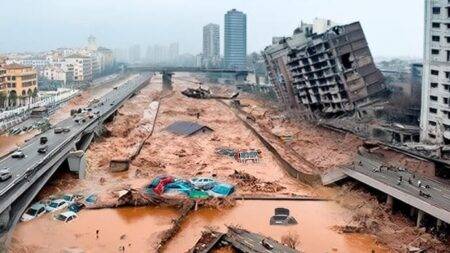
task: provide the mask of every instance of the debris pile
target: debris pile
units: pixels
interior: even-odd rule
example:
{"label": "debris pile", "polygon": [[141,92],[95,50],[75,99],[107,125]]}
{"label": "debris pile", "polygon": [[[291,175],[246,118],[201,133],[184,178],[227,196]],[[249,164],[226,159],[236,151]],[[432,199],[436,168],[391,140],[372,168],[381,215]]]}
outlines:
{"label": "debris pile", "polygon": [[253,253],[264,252],[287,253],[300,252],[293,248],[286,246],[271,238],[259,234],[253,233],[244,229],[236,227],[228,226],[228,230],[226,234],[211,230],[202,232],[202,236],[197,242],[195,246],[188,252],[193,253],[211,252],[213,250],[223,250],[227,249],[231,252],[244,252]]}
{"label": "debris pile", "polygon": [[241,189],[245,191],[254,192],[258,192],[273,193],[281,191],[287,188],[284,187],[275,182],[270,182],[262,181],[259,179],[245,172],[235,170],[233,174],[229,175],[229,177],[236,180],[237,182],[237,186]]}

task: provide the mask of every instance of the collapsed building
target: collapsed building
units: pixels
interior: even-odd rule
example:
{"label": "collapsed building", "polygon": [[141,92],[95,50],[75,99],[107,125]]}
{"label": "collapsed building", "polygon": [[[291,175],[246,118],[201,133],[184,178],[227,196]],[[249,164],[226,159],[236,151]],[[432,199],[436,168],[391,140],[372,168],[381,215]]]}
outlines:
{"label": "collapsed building", "polygon": [[327,118],[355,112],[365,115],[370,112],[369,106],[383,100],[386,89],[381,72],[376,68],[361,26],[359,22],[352,23],[347,25],[337,26],[327,21],[325,26],[317,27],[316,22],[312,25],[302,23],[300,27],[295,30],[292,37],[274,40],[272,45],[266,48],[263,53],[267,66],[269,77],[274,85],[277,95],[282,104],[290,111],[303,118],[310,119],[321,117]]}

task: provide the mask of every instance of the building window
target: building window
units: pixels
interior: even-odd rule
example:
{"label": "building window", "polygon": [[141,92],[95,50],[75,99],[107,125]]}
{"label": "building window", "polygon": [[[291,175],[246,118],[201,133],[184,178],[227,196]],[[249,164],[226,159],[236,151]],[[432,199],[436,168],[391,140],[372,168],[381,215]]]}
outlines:
{"label": "building window", "polygon": [[432,24],[432,28],[440,28],[440,23],[434,22]]}
{"label": "building window", "polygon": [[430,106],[429,111],[430,113],[435,114],[437,113],[437,109],[435,108],[431,108]]}
{"label": "building window", "polygon": [[438,101],[438,97],[436,96],[430,96],[430,100],[433,101]]}
{"label": "building window", "polygon": [[447,91],[449,91],[450,89],[450,85],[444,84],[443,85],[444,89]]}
{"label": "building window", "polygon": [[437,88],[438,87],[438,83],[432,83],[430,84],[431,88]]}
{"label": "building window", "polygon": [[448,79],[450,79],[450,72],[446,71],[445,73],[445,77]]}
{"label": "building window", "polygon": [[436,138],[436,135],[430,133],[428,134],[429,138],[434,139]]}
{"label": "building window", "polygon": [[444,104],[448,104],[449,98],[445,97],[443,99]]}
{"label": "building window", "polygon": [[437,124],[437,123],[433,121],[429,121],[429,125],[434,126],[438,125]]}
{"label": "building window", "polygon": [[432,36],[432,41],[435,42],[439,42],[440,40],[440,36]]}
{"label": "building window", "polygon": [[441,7],[433,7],[432,9],[432,13],[435,14],[440,14],[441,9],[439,8]]}
{"label": "building window", "polygon": [[432,55],[438,55],[439,54],[439,50],[437,49],[432,49],[431,52]]}
{"label": "building window", "polygon": [[439,71],[437,70],[431,70],[431,75],[439,76],[437,75],[439,75]]}

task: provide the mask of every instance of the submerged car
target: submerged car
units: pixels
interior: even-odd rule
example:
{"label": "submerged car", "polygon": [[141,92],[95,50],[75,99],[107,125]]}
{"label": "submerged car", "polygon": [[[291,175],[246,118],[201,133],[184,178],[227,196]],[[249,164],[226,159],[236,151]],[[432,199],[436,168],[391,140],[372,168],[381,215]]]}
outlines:
{"label": "submerged car", "polygon": [[77,214],[75,212],[71,211],[66,211],[68,212],[64,212],[55,216],[55,219],[65,222],[69,222],[77,218]]}
{"label": "submerged car", "polygon": [[199,178],[194,178],[190,180],[191,184],[197,189],[210,189],[216,184],[217,184],[216,180],[210,178],[204,177],[197,177]]}
{"label": "submerged car", "polygon": [[208,194],[213,197],[225,197],[231,195],[234,191],[234,186],[229,184],[223,183],[218,183],[211,189],[207,191]]}
{"label": "submerged car", "polygon": [[176,180],[175,182],[167,184],[164,189],[164,193],[179,193],[189,195],[189,194],[193,189],[194,188],[192,184],[188,181],[184,180]]}
{"label": "submerged car", "polygon": [[45,208],[47,212],[52,212],[66,208],[69,204],[66,200],[62,199],[54,199],[56,200],[52,200]]}
{"label": "submerged car", "polygon": [[291,216],[290,217],[290,213],[289,209],[283,208],[275,208],[275,213],[270,219],[270,225],[293,225],[297,224],[297,222],[295,218]]}
{"label": "submerged car", "polygon": [[10,171],[10,169],[5,167],[6,168],[1,169],[0,172],[0,181],[5,181],[12,177],[12,175]]}
{"label": "submerged car", "polygon": [[86,205],[92,205],[96,203],[97,199],[97,195],[93,194],[90,195],[85,198],[85,201]]}
{"label": "submerged car", "polygon": [[14,158],[18,158],[20,159],[25,157],[25,154],[22,152],[24,151],[18,150],[14,152],[11,157]]}
{"label": "submerged car", "polygon": [[23,221],[29,221],[38,217],[46,213],[45,205],[41,203],[35,203],[22,215],[20,220]]}
{"label": "submerged car", "polygon": [[67,202],[69,203],[67,204],[71,204],[73,203],[83,197],[80,195],[70,194],[66,194],[62,196],[62,200],[63,199]]}
{"label": "submerged car", "polygon": [[85,205],[85,204],[77,202],[74,203],[70,205],[69,204],[68,210],[73,212],[77,213],[86,206]]}

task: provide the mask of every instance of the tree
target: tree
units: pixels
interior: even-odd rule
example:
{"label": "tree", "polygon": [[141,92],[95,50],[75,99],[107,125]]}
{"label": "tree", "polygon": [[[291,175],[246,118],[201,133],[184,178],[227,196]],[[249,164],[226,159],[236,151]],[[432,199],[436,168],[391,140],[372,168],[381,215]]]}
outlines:
{"label": "tree", "polygon": [[4,93],[6,92],[0,91],[0,108],[3,108],[5,105],[5,103],[7,99],[7,95]]}
{"label": "tree", "polygon": [[16,106],[17,100],[17,93],[14,91],[13,91],[11,92],[10,93],[8,98],[9,102],[9,106]]}

